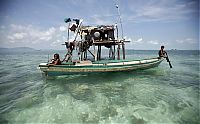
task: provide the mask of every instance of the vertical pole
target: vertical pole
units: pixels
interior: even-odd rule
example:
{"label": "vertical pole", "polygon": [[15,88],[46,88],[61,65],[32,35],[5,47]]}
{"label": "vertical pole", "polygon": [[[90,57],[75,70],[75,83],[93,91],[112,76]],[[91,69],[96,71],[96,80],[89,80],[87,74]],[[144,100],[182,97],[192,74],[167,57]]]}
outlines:
{"label": "vertical pole", "polygon": [[70,22],[68,25],[68,32],[67,39],[69,45],[69,30]]}
{"label": "vertical pole", "polygon": [[114,51],[113,58],[115,61],[115,50],[116,52],[115,48],[116,49],[114,44]]}
{"label": "vertical pole", "polygon": [[112,58],[113,60],[113,47],[112,44],[110,50],[109,54],[109,58]]}
{"label": "vertical pole", "polygon": [[85,52],[85,58],[87,61],[87,49]]}
{"label": "vertical pole", "polygon": [[119,37],[118,36],[118,26],[116,24],[117,36],[117,41]]}
{"label": "vertical pole", "polygon": [[95,45],[93,45],[94,51],[94,60],[97,61],[97,57],[96,52]]}
{"label": "vertical pole", "polygon": [[84,54],[84,60],[86,60],[87,56],[87,51],[85,51]]}
{"label": "vertical pole", "polygon": [[121,35],[122,39],[124,39],[123,34],[123,28],[121,15],[120,10],[118,5],[116,5],[117,11],[118,9],[118,14],[121,28],[121,31],[122,35],[121,33],[122,37]]}
{"label": "vertical pole", "polygon": [[116,59],[120,60],[120,44],[118,44],[117,52],[118,54],[118,58]]}
{"label": "vertical pole", "polygon": [[123,59],[125,59],[125,45],[123,41],[122,44],[122,49],[123,55]]}
{"label": "vertical pole", "polygon": [[111,54],[112,60],[114,57],[113,58],[114,55],[113,46],[111,46]]}
{"label": "vertical pole", "polygon": [[99,56],[99,60],[101,60],[101,46],[100,44]]}
{"label": "vertical pole", "polygon": [[99,59],[99,46],[98,44],[97,51],[97,62]]}
{"label": "vertical pole", "polygon": [[79,50],[78,57],[79,61],[81,61],[81,54]]}
{"label": "vertical pole", "polygon": [[81,62],[83,59],[83,52],[81,52]]}
{"label": "vertical pole", "polygon": [[109,49],[109,59],[111,56],[111,51],[112,45]]}
{"label": "vertical pole", "polygon": [[85,59],[85,50],[83,53],[83,62]]}
{"label": "vertical pole", "polygon": [[48,59],[47,63],[49,63],[49,53],[48,55]]}
{"label": "vertical pole", "polygon": [[[118,37],[118,26],[116,25],[116,30],[117,30],[117,43],[119,41],[119,37]],[[116,51],[115,45],[117,44],[115,43],[115,45],[114,45],[114,59],[115,59],[115,51]],[[119,59],[119,57],[117,59]],[[116,42],[116,41],[115,42]]]}

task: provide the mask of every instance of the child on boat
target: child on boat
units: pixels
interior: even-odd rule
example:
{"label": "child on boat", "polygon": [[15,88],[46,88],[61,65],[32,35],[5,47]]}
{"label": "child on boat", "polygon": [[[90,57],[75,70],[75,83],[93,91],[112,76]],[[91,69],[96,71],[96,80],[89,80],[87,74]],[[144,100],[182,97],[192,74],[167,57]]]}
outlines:
{"label": "child on boat", "polygon": [[54,53],[54,57],[55,58],[51,59],[51,63],[47,65],[50,65],[48,66],[55,65],[60,65],[61,63],[59,56],[60,55],[56,53],[55,55]]}

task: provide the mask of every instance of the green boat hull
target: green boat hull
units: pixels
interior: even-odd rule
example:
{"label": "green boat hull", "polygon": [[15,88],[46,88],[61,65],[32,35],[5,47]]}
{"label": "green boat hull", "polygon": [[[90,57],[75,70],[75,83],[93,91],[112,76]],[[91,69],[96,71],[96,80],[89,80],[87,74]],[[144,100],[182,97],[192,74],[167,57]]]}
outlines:
{"label": "green boat hull", "polygon": [[120,72],[127,71],[140,70],[147,69],[151,68],[156,67],[163,61],[163,58],[150,58],[152,59],[134,60],[128,60],[110,61],[104,62],[98,61],[100,62],[86,63],[67,63],[60,65],[48,66],[47,63],[41,63],[39,66],[40,70],[44,72],[46,75],[53,76],[65,75],[72,74],[81,74],[92,73],[96,73],[115,72]]}

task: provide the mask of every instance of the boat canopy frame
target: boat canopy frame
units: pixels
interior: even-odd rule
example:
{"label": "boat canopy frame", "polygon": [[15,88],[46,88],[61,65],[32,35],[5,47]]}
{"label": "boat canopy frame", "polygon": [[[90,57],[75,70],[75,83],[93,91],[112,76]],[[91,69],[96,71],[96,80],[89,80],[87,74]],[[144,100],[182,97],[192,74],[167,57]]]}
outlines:
{"label": "boat canopy frame", "polygon": [[[74,35],[76,36],[73,42],[78,45],[75,46],[79,47],[79,51],[80,57],[79,56],[80,61],[87,60],[88,52],[93,56],[94,60],[94,61],[98,61],[102,60],[102,48],[103,46],[109,49],[109,59],[114,60],[120,60],[121,58],[120,56],[121,52],[120,52],[122,48],[122,58],[124,61],[125,57],[125,42],[131,42],[124,39],[119,39],[118,34],[118,29],[117,25],[107,25],[89,26],[83,26],[81,22],[81,24],[76,27],[80,27],[75,31],[73,32],[77,33]],[[78,35],[79,36],[80,36],[81,41],[76,40]],[[89,49],[92,45],[93,47],[93,52]],[[66,43],[69,42],[68,40],[67,42],[65,42],[66,47],[67,47]],[[97,50],[96,48],[97,46]]]}

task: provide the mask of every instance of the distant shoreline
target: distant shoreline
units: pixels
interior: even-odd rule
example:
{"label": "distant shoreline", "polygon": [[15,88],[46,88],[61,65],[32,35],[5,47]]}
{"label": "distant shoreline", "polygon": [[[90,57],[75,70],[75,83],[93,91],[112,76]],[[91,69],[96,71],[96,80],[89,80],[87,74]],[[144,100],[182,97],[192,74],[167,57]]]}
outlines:
{"label": "distant shoreline", "polygon": [[[7,47],[3,48],[5,47],[0,47],[0,51],[11,51],[9,50],[15,51],[13,50],[21,51],[25,50],[26,51],[53,51],[53,50],[57,51],[66,50],[64,49],[37,49],[29,47],[19,47],[5,48]],[[200,51],[200,50],[196,49],[197,50],[194,49],[190,49],[192,50],[188,49],[184,50],[185,49],[165,49],[168,51]],[[160,50],[158,49],[150,50],[148,49],[125,49],[128,50],[145,51],[151,51]],[[102,49],[105,50],[107,49]]]}

